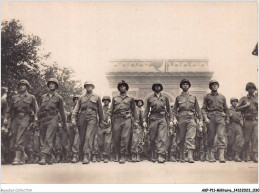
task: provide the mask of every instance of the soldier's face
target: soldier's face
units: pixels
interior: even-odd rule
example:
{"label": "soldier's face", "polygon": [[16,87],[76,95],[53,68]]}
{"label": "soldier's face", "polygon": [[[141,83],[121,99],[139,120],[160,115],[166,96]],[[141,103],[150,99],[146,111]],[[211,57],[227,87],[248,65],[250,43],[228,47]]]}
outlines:
{"label": "soldier's face", "polygon": [[155,92],[160,92],[161,90],[161,86],[159,85],[155,85],[154,88]]}
{"label": "soldier's face", "polygon": [[104,105],[107,106],[109,105],[110,101],[108,100],[104,100]]}
{"label": "soldier's face", "polygon": [[56,84],[52,82],[50,82],[49,84],[49,88],[52,92],[53,91],[56,89]]}
{"label": "soldier's face", "polygon": [[189,84],[184,82],[182,85],[182,89],[185,91],[187,91],[189,88]]}
{"label": "soldier's face", "polygon": [[126,92],[126,87],[123,83],[119,88],[120,92]]}
{"label": "soldier's face", "polygon": [[255,91],[255,88],[252,87],[248,89],[248,93],[251,95],[253,95]]}
{"label": "soldier's face", "polygon": [[142,105],[142,101],[138,101],[138,106],[141,107]]}
{"label": "soldier's face", "polygon": [[231,103],[233,107],[236,107],[238,103],[236,102],[238,101],[234,101]]}
{"label": "soldier's face", "polygon": [[21,84],[19,87],[20,91],[23,92],[27,90],[27,86],[25,84]]}
{"label": "soldier's face", "polygon": [[211,86],[211,90],[213,91],[217,91],[219,87],[218,83],[213,83]]}
{"label": "soldier's face", "polygon": [[91,85],[86,85],[86,89],[89,93],[90,92],[93,90],[93,86]]}

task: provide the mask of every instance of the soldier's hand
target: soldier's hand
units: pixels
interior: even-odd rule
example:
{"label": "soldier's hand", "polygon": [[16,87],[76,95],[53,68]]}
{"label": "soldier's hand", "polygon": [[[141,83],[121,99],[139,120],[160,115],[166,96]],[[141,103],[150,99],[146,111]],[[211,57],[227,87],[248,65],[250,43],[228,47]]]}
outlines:
{"label": "soldier's hand", "polygon": [[76,123],[75,119],[72,119],[72,124],[73,126],[77,124]]}
{"label": "soldier's hand", "polygon": [[201,120],[199,123],[200,127],[203,127],[203,122]]}
{"label": "soldier's hand", "polygon": [[173,122],[171,122],[173,121],[169,122],[169,126],[172,127],[173,127]]}
{"label": "soldier's hand", "polygon": [[199,125],[198,129],[201,134],[203,131],[203,129],[201,125],[199,123]]}
{"label": "soldier's hand", "polygon": [[240,124],[243,128],[244,124],[243,120],[240,120]]}
{"label": "soldier's hand", "polygon": [[211,122],[210,121],[207,117],[205,120],[205,121],[207,124]]}
{"label": "soldier's hand", "polygon": [[243,106],[248,107],[249,107],[251,103],[249,101]]}
{"label": "soldier's hand", "polygon": [[170,135],[173,135],[174,132],[172,128],[169,130]]}
{"label": "soldier's hand", "polygon": [[7,119],[4,119],[4,125],[7,125],[8,123]]}
{"label": "soldier's hand", "polygon": [[140,126],[139,125],[136,121],[134,124],[136,129]]}
{"label": "soldier's hand", "polygon": [[143,122],[143,127],[146,128],[147,128],[147,123],[145,122]]}
{"label": "soldier's hand", "polygon": [[174,125],[177,125],[178,123],[177,119],[174,119],[173,122]]}

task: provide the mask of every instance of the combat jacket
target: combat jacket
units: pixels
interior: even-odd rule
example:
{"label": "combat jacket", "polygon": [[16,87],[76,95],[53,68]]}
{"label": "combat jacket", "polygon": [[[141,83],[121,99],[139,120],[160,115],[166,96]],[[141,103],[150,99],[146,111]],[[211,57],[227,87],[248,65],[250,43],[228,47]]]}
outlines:
{"label": "combat jacket", "polygon": [[66,124],[66,117],[64,107],[63,98],[56,92],[55,91],[52,95],[49,93],[42,95],[40,109],[38,113],[39,119],[43,118],[50,115],[50,116],[54,115],[58,115],[58,113],[60,113],[61,119],[63,126],[67,125]]}
{"label": "combat jacket", "polygon": [[23,114],[32,115],[30,114],[34,113],[36,119],[37,115],[38,109],[38,105],[35,96],[30,94],[27,91],[23,96],[19,94],[14,95],[11,100],[10,103],[9,108],[8,108],[6,113],[7,119],[11,120],[9,119],[12,117],[22,113]]}
{"label": "combat jacket", "polygon": [[87,91],[86,93],[79,97],[79,98],[73,111],[72,115],[72,119],[75,119],[79,112],[80,113],[86,113],[86,116],[89,117],[97,118],[97,114],[98,115],[99,123],[102,124],[104,120],[103,114],[102,105],[100,97],[95,94],[87,94]]}
{"label": "combat jacket", "polygon": [[125,96],[119,95],[118,95],[114,97],[113,96],[111,106],[109,111],[108,112],[109,115],[111,119],[111,115],[112,116],[116,117],[117,116],[127,117],[128,115],[133,117],[136,123],[137,118],[136,111],[136,107],[135,102],[133,98],[126,95]]}
{"label": "combat jacket", "polygon": [[186,115],[187,113],[191,115],[194,115],[195,112],[197,117],[200,121],[202,121],[202,117],[198,102],[196,97],[188,93],[186,93],[182,92],[181,95],[177,96],[173,108],[173,114],[176,115]]}
{"label": "combat jacket", "polygon": [[147,120],[149,112],[151,114],[162,114],[160,115],[166,114],[169,118],[171,123],[172,119],[172,113],[168,97],[162,94],[161,92],[159,96],[157,96],[155,92],[154,95],[153,95],[148,98],[147,99],[145,103],[144,120]]}
{"label": "combat jacket", "polygon": [[[241,111],[244,115],[246,119],[254,117],[257,118],[258,114],[258,99],[256,95],[251,96],[247,95],[247,96],[241,98],[237,106],[236,110]],[[250,102],[250,106],[248,107],[244,107],[244,105],[248,102]]]}
{"label": "combat jacket", "polygon": [[219,112],[222,114],[224,113],[228,121],[230,120],[229,109],[226,102],[226,98],[222,94],[217,92],[216,93],[210,92],[212,93],[208,93],[204,98],[202,110],[202,114],[203,114],[205,121],[208,113],[213,112]]}
{"label": "combat jacket", "polygon": [[242,123],[243,119],[241,113],[236,111],[236,110],[232,105],[230,108],[230,123],[238,123],[238,124]]}

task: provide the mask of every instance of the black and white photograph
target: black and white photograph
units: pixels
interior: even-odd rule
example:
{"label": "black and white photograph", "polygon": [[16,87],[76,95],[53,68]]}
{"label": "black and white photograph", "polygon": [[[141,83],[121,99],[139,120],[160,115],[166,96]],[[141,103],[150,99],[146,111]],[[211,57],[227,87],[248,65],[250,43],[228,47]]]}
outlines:
{"label": "black and white photograph", "polygon": [[[257,1],[90,1],[1,1],[1,8],[1,192],[37,192],[48,191],[52,192],[123,191],[214,192],[259,192],[258,171],[258,13],[259,6]],[[138,185],[148,185],[139,190]],[[47,187],[55,184],[60,186]],[[154,189],[150,185],[157,185]]]}

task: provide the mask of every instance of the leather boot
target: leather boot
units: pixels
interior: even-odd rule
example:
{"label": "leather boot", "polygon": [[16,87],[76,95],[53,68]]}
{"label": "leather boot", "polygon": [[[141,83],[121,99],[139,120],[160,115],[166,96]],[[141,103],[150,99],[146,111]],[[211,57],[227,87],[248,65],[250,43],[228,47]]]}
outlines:
{"label": "leather boot", "polygon": [[170,156],[170,161],[172,162],[176,162],[175,156],[172,152]]}
{"label": "leather boot", "polygon": [[181,163],[185,163],[185,157],[184,159],[185,154],[184,156],[184,151],[180,151],[180,161]]}
{"label": "leather boot", "polygon": [[194,163],[193,156],[193,150],[192,149],[188,149],[188,162],[190,163]]}
{"label": "leather boot", "polygon": [[54,162],[55,157],[54,156],[53,154],[48,154],[47,157],[47,161],[48,165],[52,165]]}
{"label": "leather boot", "polygon": [[15,153],[15,157],[13,163],[12,161],[12,165],[23,165],[23,163],[21,159],[22,153],[22,151],[21,150],[17,150]]}
{"label": "leather boot", "polygon": [[165,162],[165,158],[163,154],[158,154],[158,163],[164,163]]}
{"label": "leather boot", "polygon": [[140,154],[141,153],[137,153],[136,156],[136,161],[139,162],[141,161]]}
{"label": "leather boot", "polygon": [[108,163],[108,155],[104,155],[103,157],[104,163]]}
{"label": "leather boot", "polygon": [[125,164],[125,155],[122,154],[120,157],[120,159],[119,163],[121,164]]}
{"label": "leather boot", "polygon": [[46,165],[46,154],[43,154],[40,161],[39,162],[40,165]]}
{"label": "leather boot", "polygon": [[209,161],[209,156],[210,152],[209,154],[209,149],[207,149],[205,159],[207,161]]}
{"label": "leather boot", "polygon": [[225,163],[224,153],[225,149],[219,149],[219,162],[221,163]]}
{"label": "leather boot", "polygon": [[89,164],[90,161],[89,158],[90,160],[89,155],[87,152],[86,155],[85,153],[83,159],[82,164]]}
{"label": "leather boot", "polygon": [[60,161],[60,155],[62,154],[58,153],[55,155],[55,158],[54,163],[59,163]]}
{"label": "leather boot", "polygon": [[78,162],[78,158],[77,154],[74,154],[72,159],[71,162],[72,163],[77,163]]}
{"label": "leather boot", "polygon": [[119,154],[117,153],[115,153],[115,157],[114,162],[119,162]]}
{"label": "leather boot", "polygon": [[101,161],[104,161],[104,157],[102,153],[100,156]]}
{"label": "leather boot", "polygon": [[156,162],[156,158],[155,151],[152,151],[151,154],[151,160],[152,162]]}
{"label": "leather boot", "polygon": [[33,164],[38,164],[40,160],[39,161],[39,156],[34,156]]}
{"label": "leather boot", "polygon": [[236,151],[235,154],[234,161],[237,162],[241,162],[242,161],[239,156],[240,156],[240,152]]}
{"label": "leather boot", "polygon": [[216,162],[214,155],[213,149],[211,149],[213,148],[209,149],[209,162],[211,163]]}
{"label": "leather boot", "polygon": [[100,162],[101,160],[101,155],[103,154],[99,153],[97,156],[97,162]]}
{"label": "leather boot", "polygon": [[200,152],[200,161],[203,162],[205,161],[205,156],[204,152]]}
{"label": "leather boot", "polygon": [[96,157],[96,155],[93,155],[92,160],[92,162],[95,162],[93,163],[97,162]]}
{"label": "leather boot", "polygon": [[184,152],[184,154],[185,158],[184,156],[185,162],[188,162],[188,152]]}
{"label": "leather boot", "polygon": [[33,158],[34,160],[32,153],[30,153],[28,157],[27,164],[33,164]]}
{"label": "leather boot", "polygon": [[253,161],[256,163],[258,163],[258,153],[253,153]]}
{"label": "leather boot", "polygon": [[136,159],[136,153],[132,153],[131,156],[131,160],[134,164],[137,160]]}

